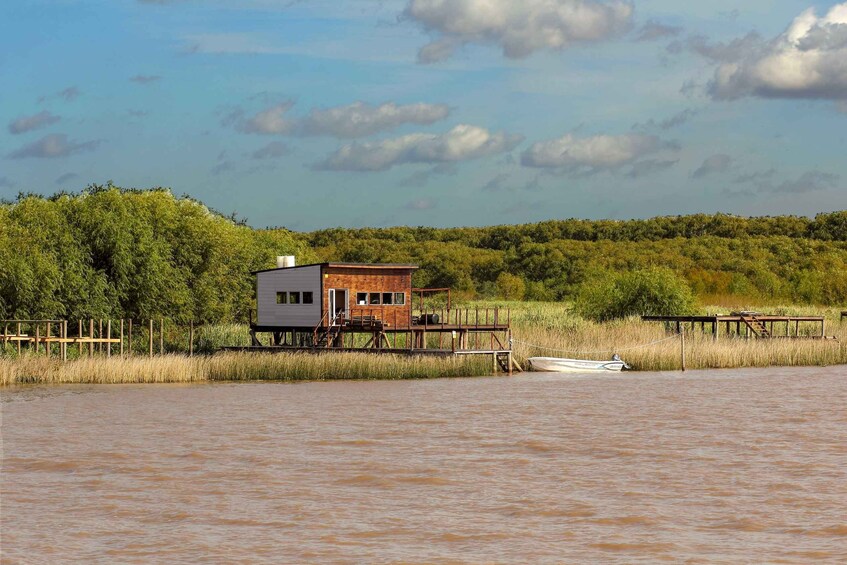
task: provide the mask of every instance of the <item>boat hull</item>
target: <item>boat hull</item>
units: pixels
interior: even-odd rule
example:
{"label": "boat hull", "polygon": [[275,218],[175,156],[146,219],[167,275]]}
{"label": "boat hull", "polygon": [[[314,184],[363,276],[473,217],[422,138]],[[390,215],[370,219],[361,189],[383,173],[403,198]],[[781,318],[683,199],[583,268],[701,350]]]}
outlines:
{"label": "boat hull", "polygon": [[528,359],[534,371],[577,373],[600,373],[619,372],[624,368],[625,362],[616,360],[602,361],[583,360],[543,357],[533,357]]}

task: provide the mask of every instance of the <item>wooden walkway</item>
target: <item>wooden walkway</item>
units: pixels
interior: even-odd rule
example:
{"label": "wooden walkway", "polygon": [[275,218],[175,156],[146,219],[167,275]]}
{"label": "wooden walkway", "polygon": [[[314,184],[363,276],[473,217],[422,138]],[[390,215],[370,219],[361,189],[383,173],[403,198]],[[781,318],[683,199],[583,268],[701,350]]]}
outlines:
{"label": "wooden walkway", "polygon": [[[719,314],[699,316],[642,316],[642,321],[659,322],[674,326],[677,333],[688,323],[693,330],[698,323],[702,332],[711,334],[717,339],[721,334],[723,328],[723,335],[730,336],[738,336],[768,339],[772,338],[791,339],[835,339],[835,337],[825,335],[826,323],[824,316],[792,316],[772,315],[750,312],[743,312],[723,315]],[[807,326],[812,323],[815,328],[812,332]],[[801,323],[807,325],[801,333]]]}

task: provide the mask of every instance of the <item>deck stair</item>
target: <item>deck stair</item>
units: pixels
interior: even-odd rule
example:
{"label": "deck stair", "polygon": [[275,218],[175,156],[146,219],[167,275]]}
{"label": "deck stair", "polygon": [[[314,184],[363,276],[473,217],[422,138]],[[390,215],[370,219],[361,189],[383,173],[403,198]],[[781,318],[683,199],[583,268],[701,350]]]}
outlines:
{"label": "deck stair", "polygon": [[504,351],[495,353],[496,361],[498,365],[504,373],[511,373],[511,356],[509,351]]}
{"label": "deck stair", "polygon": [[750,329],[757,338],[768,338],[772,337],[770,332],[764,323],[754,314],[741,313],[741,317],[744,322]]}

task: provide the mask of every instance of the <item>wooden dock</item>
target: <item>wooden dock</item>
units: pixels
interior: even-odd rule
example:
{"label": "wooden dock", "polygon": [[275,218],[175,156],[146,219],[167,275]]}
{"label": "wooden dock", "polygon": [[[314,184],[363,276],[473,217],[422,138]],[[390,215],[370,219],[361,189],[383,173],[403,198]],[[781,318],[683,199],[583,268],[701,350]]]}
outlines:
{"label": "wooden dock", "polygon": [[696,316],[642,316],[642,321],[661,322],[678,333],[688,324],[692,330],[698,326],[703,333],[711,333],[716,340],[719,336],[769,339],[773,338],[786,339],[836,339],[831,336],[826,336],[826,322],[824,316],[792,316],[772,315],[750,312],[719,314]]}

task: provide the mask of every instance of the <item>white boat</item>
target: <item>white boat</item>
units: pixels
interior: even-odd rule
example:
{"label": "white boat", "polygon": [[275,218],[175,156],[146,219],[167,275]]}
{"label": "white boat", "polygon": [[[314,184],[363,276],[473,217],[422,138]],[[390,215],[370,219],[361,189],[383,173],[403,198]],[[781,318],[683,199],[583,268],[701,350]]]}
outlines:
{"label": "white boat", "polygon": [[621,360],[619,356],[614,355],[612,359],[607,361],[584,360],[548,357],[533,357],[528,359],[534,371],[583,373],[588,372],[592,373],[597,372],[620,372],[623,368],[630,368],[626,363]]}

